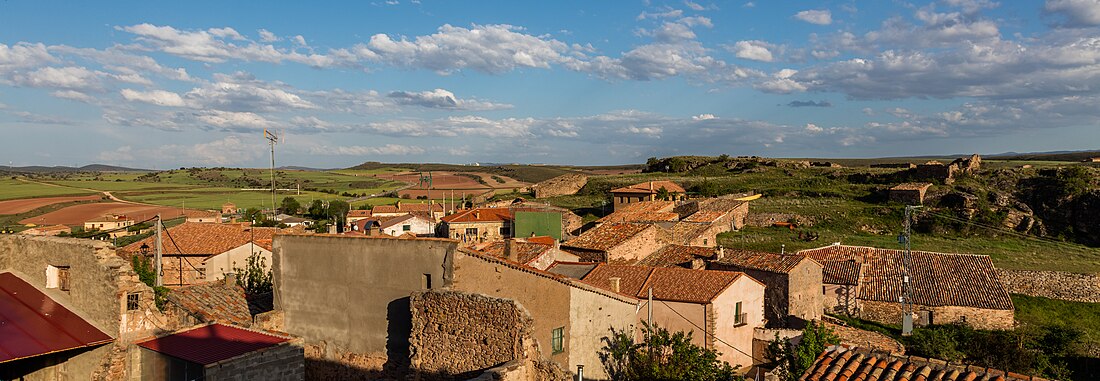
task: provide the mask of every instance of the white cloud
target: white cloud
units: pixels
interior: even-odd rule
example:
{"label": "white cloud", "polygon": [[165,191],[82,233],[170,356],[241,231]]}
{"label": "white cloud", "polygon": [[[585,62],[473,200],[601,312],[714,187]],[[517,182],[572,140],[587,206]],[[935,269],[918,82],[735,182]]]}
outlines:
{"label": "white cloud", "polygon": [[238,112],[272,112],[285,111],[289,109],[316,109],[318,106],[279,84],[273,84],[257,80],[245,73],[237,73],[231,76],[223,75],[215,75],[216,81],[191,90],[184,94],[183,98],[197,108],[210,108],[227,111]]}
{"label": "white cloud", "polygon": [[377,147],[363,146],[322,146],[310,148],[309,153],[315,155],[329,155],[360,156],[387,155],[387,156],[412,155],[424,154],[427,151],[423,148],[418,146],[413,146],[394,144],[385,144],[387,145]]}
{"label": "white cloud", "polygon": [[410,40],[403,37],[396,39],[384,34],[373,35],[367,44],[358,45],[352,51],[362,59],[390,64],[397,67],[429,69],[445,75],[463,69],[468,69],[497,74],[523,67],[548,68],[553,64],[574,60],[564,55],[571,50],[567,44],[553,39],[525,34],[522,28],[510,25],[474,25],[470,28],[465,28],[448,25],[441,26],[435,34],[416,37]]}
{"label": "white cloud", "polygon": [[258,31],[260,38],[261,42],[276,42],[280,40],[280,38],[272,32],[265,29],[261,29]]}
{"label": "white cloud", "polygon": [[808,123],[805,125],[805,129],[808,133],[815,134],[820,133],[824,131],[824,129],[812,123]]}
{"label": "white cloud", "polygon": [[37,67],[46,64],[55,62],[58,60],[51,55],[43,44],[39,43],[33,43],[20,42],[10,46],[4,44],[0,44],[0,76],[6,72],[17,69]]}
{"label": "white cloud", "polygon": [[195,116],[198,122],[203,123],[215,128],[225,130],[258,130],[275,126],[275,124],[261,116],[250,112],[230,112],[215,110],[198,112]]}
{"label": "white cloud", "polygon": [[832,18],[830,10],[806,10],[798,12],[794,16],[795,18],[808,23],[819,25],[828,25],[832,23]]}
{"label": "white cloud", "polygon": [[407,105],[413,105],[431,108],[462,110],[476,110],[480,111],[489,110],[495,110],[511,108],[511,105],[501,104],[471,100],[457,99],[453,93],[444,89],[435,89],[430,91],[417,92],[397,91],[389,93],[387,96],[400,104]]}
{"label": "white cloud", "polygon": [[51,96],[58,98],[82,102],[87,103],[92,103],[97,99],[85,93],[73,90],[58,90],[50,93]]}
{"label": "white cloud", "polygon": [[719,118],[712,114],[706,113],[708,114],[703,114],[692,116],[692,120],[700,121],[703,120],[710,120]]}
{"label": "white cloud", "polygon": [[770,44],[763,41],[755,40],[750,41],[738,41],[732,49],[731,49],[737,57],[752,60],[766,62],[772,62],[774,58],[771,51],[769,49]]}
{"label": "white cloud", "polygon": [[25,74],[17,74],[13,77],[16,83],[23,86],[74,90],[97,91],[102,89],[102,83],[101,78],[103,73],[90,70],[84,67],[66,66],[68,67],[44,67]]}
{"label": "white cloud", "polygon": [[755,84],[754,87],[765,92],[778,93],[784,93],[801,92],[807,90],[807,85],[792,78],[799,71],[791,69],[782,69],[773,74],[771,78],[762,81]]}
{"label": "white cloud", "polygon": [[686,7],[695,11],[702,11],[706,9],[707,8],[697,3],[693,2],[689,0],[684,0],[684,3]]}
{"label": "white cloud", "polygon": [[1100,1],[1094,0],[1047,0],[1043,9],[1044,13],[1055,16],[1060,18],[1059,24],[1063,26],[1072,27],[1087,27],[1100,25]]}
{"label": "white cloud", "polygon": [[124,89],[120,91],[121,96],[128,101],[137,101],[160,106],[177,107],[181,107],[185,106],[185,102],[180,95],[172,92],[160,90],[141,91],[130,89]]}
{"label": "white cloud", "polygon": [[[261,62],[278,63],[286,61],[299,63],[317,67],[349,66],[353,64],[336,58],[346,58],[346,55],[335,54],[331,57],[326,55],[311,53],[301,53],[294,50],[278,48],[270,44],[261,44],[248,40],[231,28],[212,28],[207,30],[189,31],[179,30],[170,26],[158,26],[147,23],[116,28],[136,35],[136,40],[143,44],[140,49],[160,51],[192,60],[210,63],[220,63],[232,59]],[[237,42],[228,42],[226,38]]]}

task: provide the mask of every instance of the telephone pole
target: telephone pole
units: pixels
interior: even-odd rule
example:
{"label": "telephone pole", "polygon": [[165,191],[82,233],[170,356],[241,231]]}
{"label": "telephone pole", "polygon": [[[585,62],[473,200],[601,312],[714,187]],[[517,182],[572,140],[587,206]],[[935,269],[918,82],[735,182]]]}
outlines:
{"label": "telephone pole", "polygon": [[275,164],[275,151],[274,147],[278,140],[278,136],[274,133],[264,129],[264,136],[269,142],[271,150],[271,164],[270,173],[272,185],[271,192],[272,190],[272,220],[275,220],[276,211],[275,207],[276,203],[276,192],[277,190],[274,172]]}
{"label": "telephone pole", "polygon": [[904,233],[899,238],[900,243],[904,244],[905,248],[905,252],[903,258],[902,279],[903,285],[903,295],[900,300],[903,312],[902,335],[907,336],[912,334],[913,326],[913,318],[912,291],[910,271],[912,258],[911,253],[911,238],[912,212],[922,206],[905,206],[905,212]]}

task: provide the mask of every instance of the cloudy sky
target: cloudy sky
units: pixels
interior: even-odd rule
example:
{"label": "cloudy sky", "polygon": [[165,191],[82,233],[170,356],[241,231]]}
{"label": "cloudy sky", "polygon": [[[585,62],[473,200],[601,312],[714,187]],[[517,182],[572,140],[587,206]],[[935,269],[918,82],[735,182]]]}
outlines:
{"label": "cloudy sky", "polygon": [[269,157],[262,130],[277,130],[284,138],[277,148],[279,165],[343,167],[363,162],[497,162],[595,164],[638,163],[653,155],[720,154],[784,157],[857,157],[1098,149],[1100,139],[1100,0],[1017,1],[947,0],[924,3],[897,1],[730,2],[690,1],[477,1],[385,0],[327,4],[278,2],[112,2],[110,8],[94,2],[0,1],[0,161],[21,165],[80,165],[99,163],[150,168],[189,166],[263,166]]}

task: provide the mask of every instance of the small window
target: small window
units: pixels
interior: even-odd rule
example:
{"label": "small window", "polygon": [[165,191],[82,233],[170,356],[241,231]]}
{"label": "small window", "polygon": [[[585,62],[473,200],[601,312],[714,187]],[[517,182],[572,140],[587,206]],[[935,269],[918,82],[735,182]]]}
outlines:
{"label": "small window", "polygon": [[62,291],[70,291],[70,269],[67,265],[62,267],[58,267],[58,288]]}
{"label": "small window", "polygon": [[140,297],[140,293],[131,293],[127,295],[126,307],[127,311],[131,311],[138,310],[139,308]]}
{"label": "small window", "polygon": [[432,289],[432,275],[430,274],[423,274],[423,280],[424,278],[423,284],[423,288],[428,290]]}
{"label": "small window", "polygon": [[551,340],[552,346],[552,351],[554,354],[564,352],[564,327],[560,327],[552,330],[552,336]]}
{"label": "small window", "polygon": [[708,239],[706,238],[704,238],[703,243],[704,246],[708,245]]}
{"label": "small window", "polygon": [[738,326],[747,324],[747,314],[742,312],[742,302],[738,301],[735,305],[735,319],[734,324]]}
{"label": "small window", "polygon": [[478,229],[476,228],[467,228],[466,227],[465,232],[466,235],[475,236],[478,234]]}
{"label": "small window", "polygon": [[407,232],[411,230],[411,225],[403,225],[401,230]]}

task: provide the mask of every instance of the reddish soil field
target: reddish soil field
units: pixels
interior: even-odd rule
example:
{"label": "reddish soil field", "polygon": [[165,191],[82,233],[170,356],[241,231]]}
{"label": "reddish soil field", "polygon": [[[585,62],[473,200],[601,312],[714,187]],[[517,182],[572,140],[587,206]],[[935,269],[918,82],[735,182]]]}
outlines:
{"label": "reddish soil field", "polygon": [[[454,189],[453,194],[456,199],[461,199],[463,191],[468,199],[472,195],[480,194],[490,190],[490,188],[486,188],[471,189]],[[411,188],[397,192],[401,196],[408,195],[413,198],[420,196],[428,196],[428,191],[424,189]],[[449,189],[436,189],[432,188],[430,196],[434,199],[442,199],[445,197],[451,197],[453,191]]]}
{"label": "reddish soil field", "polygon": [[23,224],[32,223],[40,225],[51,225],[55,224],[72,225],[82,225],[86,221],[100,217],[107,214],[122,214],[138,221],[153,217],[159,212],[164,220],[180,216],[182,212],[181,208],[130,204],[114,202],[106,203],[100,203],[77,205],[71,206],[39,216],[21,220]]}
{"label": "reddish soil field", "polygon": [[61,197],[51,197],[23,199],[0,201],[0,215],[7,215],[23,213],[42,207],[58,203],[78,201],[85,201],[98,200],[104,196],[96,194],[97,195]]}

